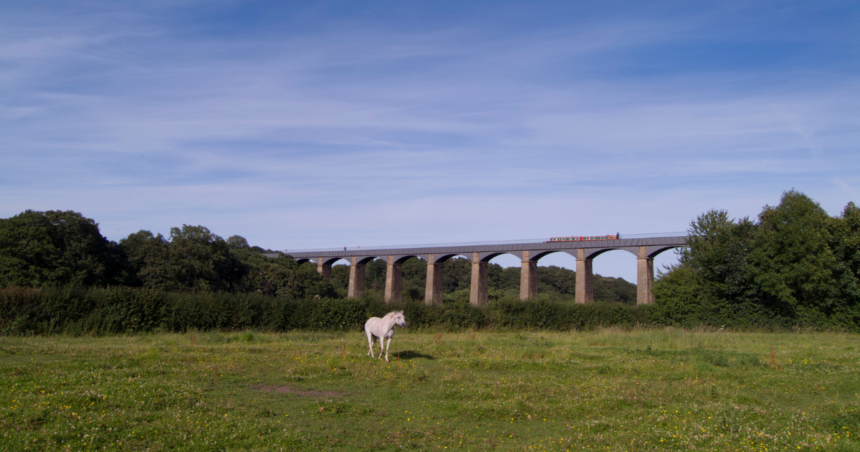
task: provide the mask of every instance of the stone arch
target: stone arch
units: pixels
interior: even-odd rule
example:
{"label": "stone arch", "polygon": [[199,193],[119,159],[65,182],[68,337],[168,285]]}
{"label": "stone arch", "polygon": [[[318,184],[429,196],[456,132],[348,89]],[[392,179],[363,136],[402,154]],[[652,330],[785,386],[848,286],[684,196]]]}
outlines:
{"label": "stone arch", "polygon": [[427,263],[427,270],[425,282],[425,291],[424,300],[426,305],[432,305],[441,306],[443,298],[443,280],[441,264],[458,256],[468,258],[461,253],[446,253],[444,254],[430,254],[421,256]]}
{"label": "stone arch", "polygon": [[335,287],[338,293],[343,294],[343,290],[348,288],[348,279],[353,264],[350,257],[336,257],[326,257],[318,259],[323,265],[317,267],[318,271]]}
{"label": "stone arch", "polygon": [[381,259],[380,257],[376,256],[363,256],[361,257],[353,257],[353,260],[354,258],[356,264],[365,265],[370,262],[377,259]]}
{"label": "stone arch", "polygon": [[571,255],[578,260],[585,259],[593,259],[598,256],[611,251],[622,250],[633,252],[625,248],[582,248],[584,249],[565,250],[566,253]]}
{"label": "stone arch", "polygon": [[489,252],[487,253],[478,253],[480,262],[484,262],[489,263],[493,259],[500,256],[505,255],[510,255],[522,260],[522,253],[510,252]]}
{"label": "stone arch", "polygon": [[326,258],[321,258],[322,264],[322,265],[327,266],[331,266],[337,262],[341,260],[345,260],[348,264],[352,264],[350,258],[344,257],[324,257]]}
{"label": "stone arch", "polygon": [[654,275],[653,261],[655,257],[668,250],[682,247],[686,245],[673,244],[675,245],[647,245],[635,247],[626,247],[621,249],[630,252],[637,256],[637,304],[649,304],[654,302],[654,296],[651,290],[653,285]]}
{"label": "stone arch", "polygon": [[[562,268],[568,271],[572,271],[576,268],[577,256],[577,249],[542,249],[538,250],[529,250],[527,262],[525,258],[522,259],[521,268],[520,295],[521,299],[526,299],[536,296],[541,290],[539,287],[541,278],[539,276],[547,275],[549,270],[546,266],[554,266]],[[570,296],[575,296],[575,282],[571,281],[571,285],[564,288],[559,287],[559,291],[568,290]],[[524,277],[523,272],[530,272],[531,274]],[[524,284],[528,284],[531,286],[523,290]],[[553,255],[553,259],[543,259]],[[541,266],[545,268],[537,270]],[[545,260],[553,261],[551,263]]]}
{"label": "stone arch", "polygon": [[[460,257],[471,260],[467,254],[468,253],[448,253],[446,254],[436,254],[419,256],[420,259],[427,260],[428,264],[433,263],[432,264],[442,263],[451,259],[458,257]],[[432,257],[432,263],[431,261],[431,255]]]}
{"label": "stone arch", "polygon": [[384,299],[386,303],[398,303],[402,301],[402,264],[409,259],[414,258],[421,260],[421,256],[414,254],[403,254],[401,255],[391,255],[379,258],[387,262],[384,295]]}
{"label": "stone arch", "polygon": [[[422,293],[421,289],[425,289],[427,285],[420,282],[421,275],[426,278],[426,270],[421,263],[427,264],[427,257],[416,254],[406,254],[395,256],[390,260],[386,269],[386,289],[389,299],[401,302],[404,295],[416,300],[426,297],[426,293]],[[418,279],[411,282],[418,284],[403,286],[403,272],[416,271],[417,269],[418,273],[412,275]]]}
{"label": "stone arch", "polygon": [[521,259],[520,282],[520,299],[524,301],[533,298],[537,295],[538,287],[537,264],[540,259],[551,254],[562,251],[563,250],[525,250],[519,253]]}
{"label": "stone arch", "polygon": [[575,298],[577,303],[593,303],[593,277],[592,260],[596,257],[610,251],[619,250],[633,251],[619,247],[601,247],[597,248],[551,249],[522,250],[522,263],[520,289],[520,300],[526,300],[536,296],[538,284],[537,271],[537,262],[544,257],[556,253],[564,253],[576,258],[576,281]]}
{"label": "stone arch", "polygon": [[[473,272],[472,277],[474,278],[475,253],[442,253],[438,254],[428,254],[417,257],[427,261],[427,273],[425,283],[425,304],[441,306],[443,297],[443,281],[441,264],[449,260],[459,257],[466,259],[472,262],[473,266]],[[487,261],[493,257],[486,257]],[[482,266],[487,266],[485,261]]]}
{"label": "stone arch", "polygon": [[545,250],[543,251],[536,252],[533,254],[529,252],[529,260],[532,261],[537,262],[541,259],[551,254],[560,253],[571,254],[566,252],[563,250]]}
{"label": "stone arch", "polygon": [[360,298],[364,293],[366,286],[366,279],[365,268],[368,263],[377,259],[387,262],[387,255],[384,259],[383,256],[354,256],[350,258],[350,269],[347,293],[347,298]]}
{"label": "stone arch", "polygon": [[402,264],[406,261],[411,258],[415,258],[421,260],[421,256],[417,255],[401,255],[399,256],[394,256],[394,260],[395,264]]}
{"label": "stone arch", "polygon": [[652,259],[661,254],[667,251],[682,248],[685,246],[670,246],[658,247],[648,247],[647,252],[647,256]]}

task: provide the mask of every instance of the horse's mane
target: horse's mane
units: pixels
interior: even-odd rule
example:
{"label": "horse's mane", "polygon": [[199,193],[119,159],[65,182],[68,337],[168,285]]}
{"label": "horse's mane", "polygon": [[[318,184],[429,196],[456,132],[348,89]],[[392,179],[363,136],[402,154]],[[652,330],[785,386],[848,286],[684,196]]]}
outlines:
{"label": "horse's mane", "polygon": [[400,312],[403,312],[401,311],[392,311],[388,313],[382,318],[389,318],[393,317]]}

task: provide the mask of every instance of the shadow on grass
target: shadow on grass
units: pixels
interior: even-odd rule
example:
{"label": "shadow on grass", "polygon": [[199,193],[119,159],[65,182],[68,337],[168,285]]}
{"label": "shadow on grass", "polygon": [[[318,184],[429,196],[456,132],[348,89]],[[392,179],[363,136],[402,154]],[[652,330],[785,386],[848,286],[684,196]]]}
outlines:
{"label": "shadow on grass", "polygon": [[418,359],[423,359],[434,360],[436,359],[432,356],[424,354],[411,350],[404,350],[406,351],[401,351],[391,354],[397,359],[403,360]]}

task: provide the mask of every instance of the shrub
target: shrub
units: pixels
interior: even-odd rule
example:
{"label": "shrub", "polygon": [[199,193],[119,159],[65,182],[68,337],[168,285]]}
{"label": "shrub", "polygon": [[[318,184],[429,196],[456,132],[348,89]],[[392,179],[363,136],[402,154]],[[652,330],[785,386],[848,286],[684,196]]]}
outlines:
{"label": "shrub", "polygon": [[415,328],[474,329],[538,329],[558,331],[592,329],[603,326],[664,325],[696,326],[701,325],[721,326],[718,322],[734,327],[788,328],[796,326],[817,328],[856,329],[859,315],[855,310],[845,310],[826,318],[817,311],[802,314],[803,323],[794,324],[759,306],[741,304],[733,312],[723,311],[720,305],[697,304],[696,310],[670,309],[671,303],[641,306],[612,303],[577,304],[542,295],[526,302],[510,295],[491,301],[486,307],[475,307],[466,302],[448,302],[440,306],[429,306],[419,301],[408,300],[402,305],[388,305],[371,293],[359,299],[330,298],[300,299],[260,294],[198,293],[172,293],[129,287],[85,288],[70,286],[33,289],[13,287],[0,289],[0,334],[13,335],[65,333],[70,334],[109,334],[147,332],[160,329],[177,332],[190,330],[220,331],[249,329],[283,331],[299,330],[362,331],[365,321],[372,316],[381,316],[392,310],[403,310],[409,326]]}

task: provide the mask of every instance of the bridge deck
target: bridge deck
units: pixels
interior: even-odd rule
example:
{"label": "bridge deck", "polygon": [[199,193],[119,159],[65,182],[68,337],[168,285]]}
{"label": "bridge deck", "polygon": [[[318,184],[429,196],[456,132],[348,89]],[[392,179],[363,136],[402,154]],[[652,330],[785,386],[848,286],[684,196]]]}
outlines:
{"label": "bridge deck", "polygon": [[470,245],[450,245],[435,247],[355,249],[337,250],[328,249],[318,251],[284,252],[299,260],[325,258],[343,258],[348,260],[352,257],[358,257],[362,258],[375,257],[386,259],[390,256],[426,256],[431,254],[438,255],[463,255],[471,258],[472,253],[489,254],[511,254],[522,256],[522,251],[529,251],[532,256],[538,253],[543,254],[547,252],[562,252],[581,249],[604,249],[608,250],[623,249],[631,251],[640,247],[667,247],[672,248],[686,245],[686,237],[653,237],[646,238],[569,242],[498,244]]}

